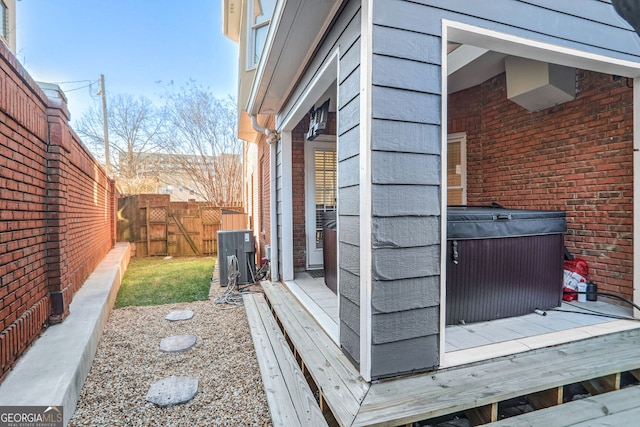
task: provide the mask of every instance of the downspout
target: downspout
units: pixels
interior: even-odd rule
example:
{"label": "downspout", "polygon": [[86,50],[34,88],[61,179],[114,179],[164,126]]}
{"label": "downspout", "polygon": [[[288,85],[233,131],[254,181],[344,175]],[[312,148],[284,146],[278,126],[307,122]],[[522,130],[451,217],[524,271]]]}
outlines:
{"label": "downspout", "polygon": [[280,136],[277,131],[266,128],[259,125],[257,119],[257,115],[251,115],[251,123],[254,130],[267,136],[266,142],[270,145],[279,140]]}
{"label": "downspout", "polygon": [[269,129],[259,125],[257,119],[257,115],[251,115],[251,123],[254,130],[267,136],[266,141],[270,146],[270,181],[269,185],[270,197],[270,219],[271,253],[270,267],[271,277],[271,281],[279,281],[279,273],[278,262],[279,258],[278,253],[277,224],[277,207],[275,198],[276,188],[276,163],[277,147],[274,143],[280,139],[280,135],[274,130]]}

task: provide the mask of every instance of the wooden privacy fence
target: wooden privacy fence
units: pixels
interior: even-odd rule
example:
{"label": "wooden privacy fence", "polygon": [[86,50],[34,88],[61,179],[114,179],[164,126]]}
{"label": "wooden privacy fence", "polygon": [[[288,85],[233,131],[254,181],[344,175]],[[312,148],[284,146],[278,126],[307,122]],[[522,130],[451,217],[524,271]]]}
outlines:
{"label": "wooden privacy fence", "polygon": [[170,202],[169,195],[148,194],[131,196],[120,199],[118,209],[118,240],[135,243],[137,257],[154,256],[217,256],[217,232],[226,229],[246,229],[247,220],[241,206],[213,206],[209,203],[192,201],[186,202]]}

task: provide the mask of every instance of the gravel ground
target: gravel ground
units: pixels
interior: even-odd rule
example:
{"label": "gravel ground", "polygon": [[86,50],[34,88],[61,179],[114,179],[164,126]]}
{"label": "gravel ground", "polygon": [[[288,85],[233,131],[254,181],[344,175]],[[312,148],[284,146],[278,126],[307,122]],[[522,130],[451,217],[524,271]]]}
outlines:
{"label": "gravel ground", "polygon": [[[102,336],[91,370],[83,387],[76,410],[68,426],[271,426],[267,403],[244,308],[223,310],[213,305],[213,299],[225,290],[214,283],[211,289],[211,301],[203,301],[146,307],[130,307],[113,310]],[[173,375],[199,378],[198,392],[193,400],[185,404],[162,409],[144,400],[152,382]],[[196,346],[184,353],[163,353],[158,349],[161,338],[185,334],[197,335]],[[173,322],[163,320],[170,311],[192,309],[195,314],[191,320]]]}

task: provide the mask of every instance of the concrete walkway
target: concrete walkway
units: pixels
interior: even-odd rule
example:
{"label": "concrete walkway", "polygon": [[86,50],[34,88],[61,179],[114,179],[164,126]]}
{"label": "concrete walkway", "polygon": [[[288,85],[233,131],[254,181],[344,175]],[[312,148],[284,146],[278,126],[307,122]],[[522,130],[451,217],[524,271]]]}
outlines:
{"label": "concrete walkway", "polygon": [[61,324],[50,326],[22,357],[0,387],[0,406],[62,406],[64,410],[64,426],[67,424],[74,412],[81,389],[90,369],[101,335],[115,301],[120,284],[130,258],[130,247],[128,243],[118,243],[104,258],[75,295],[70,307],[70,314]]}

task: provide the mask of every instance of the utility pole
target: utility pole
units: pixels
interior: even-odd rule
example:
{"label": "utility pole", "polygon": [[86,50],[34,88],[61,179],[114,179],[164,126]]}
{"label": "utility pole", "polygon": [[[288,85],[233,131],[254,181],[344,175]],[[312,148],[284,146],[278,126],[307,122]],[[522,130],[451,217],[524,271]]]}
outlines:
{"label": "utility pole", "polygon": [[101,88],[100,92],[102,97],[103,128],[104,136],[105,164],[107,175],[111,174],[110,158],[109,149],[108,131],[107,114],[105,83],[104,74],[101,74],[100,77]]}

